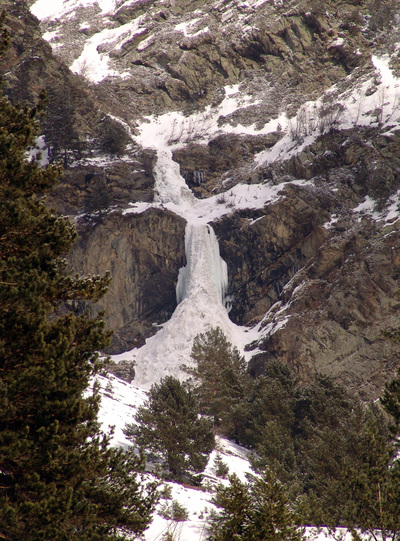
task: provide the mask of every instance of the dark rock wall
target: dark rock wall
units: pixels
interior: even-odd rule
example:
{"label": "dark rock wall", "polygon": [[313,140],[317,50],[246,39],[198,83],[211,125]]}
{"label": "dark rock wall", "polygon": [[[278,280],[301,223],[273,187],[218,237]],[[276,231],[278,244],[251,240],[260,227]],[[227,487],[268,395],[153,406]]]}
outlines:
{"label": "dark rock wall", "polygon": [[264,363],[273,358],[278,359],[289,365],[297,374],[301,381],[310,381],[318,372],[332,376],[365,398],[378,396],[384,384],[394,373],[399,363],[400,347],[384,336],[383,332],[398,326],[400,314],[400,231],[398,223],[381,228],[366,218],[359,223],[347,224],[348,229],[338,227],[321,246],[316,254],[283,290],[280,299],[263,322],[264,328],[289,316],[286,325],[270,334],[259,344],[266,353],[257,356],[250,365],[255,374],[262,373]]}
{"label": "dark rock wall", "polygon": [[294,275],[310,258],[314,256],[327,235],[326,231],[321,228],[320,224],[328,219],[328,212],[324,210],[315,194],[290,186],[283,190],[286,194],[281,200],[268,206],[260,212],[242,211],[224,217],[214,225],[220,244],[220,251],[229,268],[229,285],[228,294],[234,297],[230,317],[236,324],[249,325],[259,321],[269,309],[279,298],[284,287]]}
{"label": "dark rock wall", "polygon": [[145,338],[156,331],[155,324],[164,322],[170,317],[176,306],[176,295],[175,291],[179,268],[185,265],[184,237],[185,221],[172,213],[151,209],[141,214],[112,214],[103,218],[102,222],[83,228],[69,259],[72,266],[79,272],[85,274],[103,274],[109,270],[112,275],[111,285],[103,300],[96,305],[96,313],[103,308],[106,312],[107,327],[115,330],[111,351],[114,353],[124,351],[143,345]]}

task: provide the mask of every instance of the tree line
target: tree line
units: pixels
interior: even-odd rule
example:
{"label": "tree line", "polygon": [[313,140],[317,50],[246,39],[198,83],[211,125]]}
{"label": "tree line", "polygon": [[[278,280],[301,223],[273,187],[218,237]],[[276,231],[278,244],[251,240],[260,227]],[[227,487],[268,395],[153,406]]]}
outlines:
{"label": "tree line", "polygon": [[[396,541],[400,534],[400,462],[396,459],[399,451],[400,403],[400,375],[387,385],[380,403],[365,404],[347,392],[343,387],[326,377],[320,376],[310,385],[298,386],[287,368],[275,361],[268,363],[262,375],[254,379],[248,372],[245,360],[227,340],[220,328],[216,328],[195,338],[192,351],[193,365],[184,368],[190,377],[184,384],[170,375],[151,388],[148,401],[138,410],[135,423],[128,424],[124,433],[154,461],[159,460],[164,479],[199,483],[210,452],[214,446],[214,431],[251,450],[251,461],[254,472],[245,484],[234,475],[230,476],[230,485],[217,487],[213,502],[222,510],[210,516],[209,541],[246,540],[297,540],[302,538],[302,528],[306,525],[349,528],[355,540],[361,531],[372,539],[378,531],[384,540]],[[399,340],[399,334],[394,332],[391,337]]]}

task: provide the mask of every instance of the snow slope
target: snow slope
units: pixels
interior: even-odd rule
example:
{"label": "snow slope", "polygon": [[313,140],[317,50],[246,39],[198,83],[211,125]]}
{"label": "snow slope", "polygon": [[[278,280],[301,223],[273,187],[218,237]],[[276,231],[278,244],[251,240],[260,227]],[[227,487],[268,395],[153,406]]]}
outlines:
{"label": "snow slope", "polygon": [[[207,516],[211,509],[215,508],[211,502],[212,495],[209,490],[205,490],[182,486],[176,483],[168,482],[166,486],[170,487],[172,499],[177,501],[188,510],[188,520],[177,523],[162,517],[159,512],[163,504],[171,502],[162,500],[159,504],[152,523],[143,538],[147,541],[155,541],[161,538],[163,534],[173,529],[182,541],[193,541],[205,538]],[[125,437],[123,430],[126,424],[134,422],[135,411],[146,401],[146,393],[135,385],[129,384],[114,376],[110,375],[106,377],[100,376],[98,380],[101,390],[101,406],[99,420],[105,432],[109,432],[112,426],[114,431],[111,441],[112,445],[128,448],[131,444]],[[229,468],[229,474],[235,473],[244,481],[250,469],[246,450],[224,439],[217,438],[217,446],[210,456],[209,462],[204,472],[205,481],[214,485],[219,482],[228,483],[216,477],[215,468],[215,460],[218,453]]]}
{"label": "snow slope", "polygon": [[[210,488],[204,489],[185,486],[167,481],[164,486],[171,488],[171,500],[162,500],[158,505],[152,522],[142,538],[146,541],[160,541],[163,535],[170,532],[175,534],[175,539],[182,541],[205,541],[207,534],[207,519],[211,511],[216,509],[212,502],[212,492]],[[110,443],[114,446],[121,446],[127,448],[132,444],[124,437],[123,429],[127,423],[133,423],[136,410],[146,401],[146,392],[133,384],[129,384],[114,376],[110,375],[106,377],[100,376],[98,380],[101,390],[101,403],[99,420],[105,432],[109,432],[111,426],[115,429]],[[228,484],[227,480],[216,477],[215,461],[218,454],[229,469],[229,475],[235,473],[241,480],[245,482],[247,473],[252,473],[245,449],[223,438],[217,438],[217,445],[215,450],[211,453],[209,461],[204,473],[204,485],[211,487],[218,483]],[[169,505],[174,499],[187,510],[188,518],[181,522],[176,522],[166,519],[160,514],[163,505]],[[308,541],[336,541],[339,533],[343,536],[340,541],[351,541],[351,535],[343,531],[338,532],[334,538],[325,530],[308,528],[306,537]]]}

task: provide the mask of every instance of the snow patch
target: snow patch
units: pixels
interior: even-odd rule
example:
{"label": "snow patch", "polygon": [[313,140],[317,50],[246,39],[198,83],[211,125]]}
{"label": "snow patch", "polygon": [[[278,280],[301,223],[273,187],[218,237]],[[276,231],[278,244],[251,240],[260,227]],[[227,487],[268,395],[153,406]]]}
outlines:
{"label": "snow patch", "polygon": [[66,15],[70,16],[72,12],[79,8],[86,8],[97,4],[103,14],[110,13],[116,8],[116,0],[52,0],[50,3],[49,0],[38,0],[31,6],[30,10],[39,20],[50,19],[58,19]]}
{"label": "snow patch", "polygon": [[132,444],[128,441],[123,432],[126,424],[134,422],[134,417],[139,406],[143,405],[147,397],[147,393],[143,390],[134,385],[130,384],[115,376],[108,374],[107,377],[103,376],[98,376],[97,380],[100,385],[100,390],[101,398],[99,414],[98,418],[104,433],[108,433],[113,426],[114,430],[110,443],[112,447],[118,447],[129,448]]}
{"label": "snow patch", "polygon": [[87,40],[80,56],[71,64],[70,69],[75,73],[81,74],[91,81],[97,83],[110,76],[118,76],[123,78],[129,76],[129,72],[119,72],[109,67],[111,57],[105,52],[99,52],[100,45],[103,49],[106,44],[110,45],[108,49],[118,50],[135,35],[145,32],[145,28],[139,28],[143,17],[138,18],[116,28],[108,29],[107,28],[97,33]]}
{"label": "snow patch", "polygon": [[174,30],[181,32],[183,32],[185,36],[187,36],[192,35],[189,33],[189,29],[191,29],[197,22],[201,20],[200,18],[196,18],[189,21],[181,23],[175,26]]}
{"label": "snow patch", "polygon": [[49,163],[49,154],[46,142],[45,141],[45,136],[40,136],[35,139],[35,147],[28,149],[27,156],[31,158],[39,158],[38,161],[39,165],[43,167],[47,166]]}

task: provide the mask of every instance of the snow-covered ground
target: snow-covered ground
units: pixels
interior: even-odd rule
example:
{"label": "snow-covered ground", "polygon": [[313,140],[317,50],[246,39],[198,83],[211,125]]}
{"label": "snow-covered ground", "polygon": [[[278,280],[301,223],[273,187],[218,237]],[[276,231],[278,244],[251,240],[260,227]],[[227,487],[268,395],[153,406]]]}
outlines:
{"label": "snow-covered ground", "polygon": [[49,18],[55,19],[59,19],[66,15],[70,15],[72,13],[78,8],[86,8],[91,6],[98,5],[103,14],[109,13],[113,11],[118,3],[117,0],[53,0],[50,2],[47,0],[37,0],[30,8],[31,12],[38,18],[41,20]]}
{"label": "snow-covered ground", "polygon": [[[216,449],[211,453],[208,464],[204,472],[203,489],[180,485],[179,483],[166,482],[165,486],[170,487],[171,499],[160,501],[151,524],[144,534],[144,541],[160,541],[163,535],[170,532],[175,534],[175,539],[182,541],[204,541],[207,537],[207,521],[210,511],[216,508],[211,502],[213,496],[212,487],[219,483],[227,484],[228,480],[217,477],[215,461],[218,454],[229,469],[229,475],[235,473],[241,480],[245,482],[247,473],[252,473],[245,449],[223,438],[217,438]],[[124,425],[134,422],[135,411],[146,401],[146,392],[134,384],[130,384],[114,376],[110,375],[106,377],[100,375],[98,379],[101,389],[101,405],[99,417],[104,432],[109,432],[110,427],[114,427],[114,433],[110,443],[114,446],[121,446],[127,449],[131,444],[123,433]],[[174,500],[186,509],[188,516],[187,520],[176,522],[165,518],[159,514],[163,505],[167,505]],[[310,528],[306,532],[306,538],[310,541],[335,541],[340,538],[336,535],[334,539],[327,531]],[[341,531],[343,537],[340,541],[351,541],[351,535]]]}
{"label": "snow-covered ground", "polygon": [[[114,376],[110,375],[97,377],[101,388],[101,406],[99,418],[103,431],[108,433],[112,426],[114,431],[110,445],[127,448],[132,445],[126,438],[123,432],[125,425],[133,422],[137,409],[146,401],[146,392],[134,384],[130,384]],[[207,516],[210,510],[214,507],[211,502],[212,494],[209,490],[183,486],[173,482],[165,484],[171,488],[171,498],[181,504],[188,511],[188,519],[183,522],[176,523],[161,516],[157,513],[163,505],[169,501],[162,500],[159,505],[153,521],[149,528],[145,533],[145,541],[155,541],[161,538],[163,534],[172,529],[181,536],[176,539],[191,541],[205,539],[205,532]],[[218,453],[229,468],[229,474],[236,473],[243,481],[246,479],[245,474],[251,471],[247,457],[247,451],[239,446],[221,438],[217,438],[217,445],[215,450],[211,453],[209,461],[204,473],[204,482],[213,485],[219,482],[228,483],[216,477],[215,459]]]}

